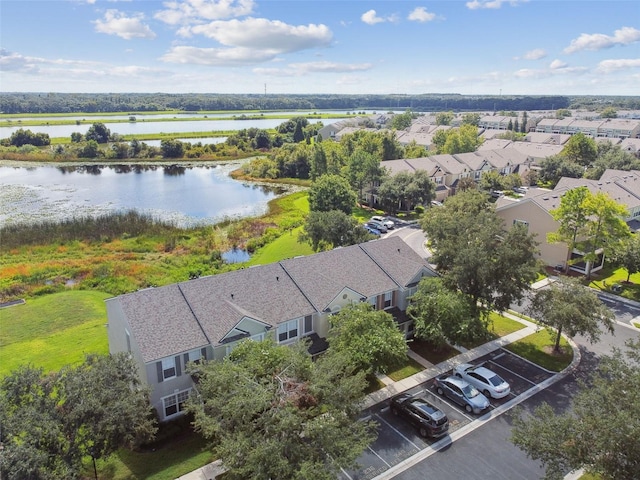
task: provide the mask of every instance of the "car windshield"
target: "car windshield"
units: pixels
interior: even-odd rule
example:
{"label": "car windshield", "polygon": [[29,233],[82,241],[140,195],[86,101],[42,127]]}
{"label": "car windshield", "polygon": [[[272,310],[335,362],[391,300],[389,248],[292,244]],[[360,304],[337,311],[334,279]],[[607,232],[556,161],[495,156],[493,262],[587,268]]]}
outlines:
{"label": "car windshield", "polygon": [[479,393],[477,389],[470,385],[468,385],[462,388],[464,395],[468,398],[472,398],[476,397]]}
{"label": "car windshield", "polygon": [[494,386],[498,386],[504,383],[504,381],[500,376],[496,375],[495,375],[490,378],[489,377],[489,382]]}

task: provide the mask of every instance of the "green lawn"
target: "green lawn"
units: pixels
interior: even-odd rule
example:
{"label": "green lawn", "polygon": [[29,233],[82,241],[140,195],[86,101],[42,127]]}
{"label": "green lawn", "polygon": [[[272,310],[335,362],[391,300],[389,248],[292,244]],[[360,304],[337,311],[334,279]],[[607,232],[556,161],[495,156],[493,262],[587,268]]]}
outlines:
{"label": "green lawn", "polygon": [[523,324],[517,321],[506,317],[495,312],[491,312],[489,317],[490,321],[489,329],[489,333],[491,337],[489,340],[483,339],[472,342],[467,342],[462,344],[465,348],[470,349],[477,347],[489,341],[509,334],[526,327]]}
{"label": "green lawn", "polygon": [[[164,446],[151,451],[141,452],[135,452],[123,449],[106,460],[97,462],[98,478],[108,478],[114,480],[160,480],[176,478],[203,466],[215,460],[211,452],[207,447],[207,443],[199,434],[189,432]],[[93,466],[88,464],[86,478],[93,478]]]}
{"label": "green lawn", "polygon": [[627,279],[628,275],[626,270],[622,268],[613,269],[607,266],[600,271],[593,274],[589,286],[606,292],[613,293],[612,287],[617,284],[622,286],[622,291],[619,295],[632,300],[640,301],[640,273],[635,273],[629,277],[629,281],[627,284]]}
{"label": "green lawn", "polygon": [[298,242],[298,236],[303,227],[298,227],[282,235],[272,242],[259,249],[246,264],[247,266],[256,265],[263,265],[279,261],[284,259],[302,255],[309,255],[314,253],[311,247],[308,243],[302,243]]}
{"label": "green lawn", "polygon": [[425,369],[424,367],[410,357],[407,357],[404,365],[394,370],[387,373],[387,376],[394,381],[398,381],[411,376]]}
{"label": "green lawn", "polygon": [[434,365],[460,354],[461,352],[450,346],[444,346],[437,350],[428,342],[422,340],[414,339],[408,344],[411,350]]}
{"label": "green lawn", "polygon": [[104,301],[109,295],[101,292],[73,290],[27,300],[26,304],[0,309],[0,376],[3,376],[22,364],[30,364],[36,367],[41,367],[46,371],[54,371],[65,365],[82,362],[86,353],[106,354],[108,351],[106,307]]}
{"label": "green lawn", "polygon": [[561,353],[555,353],[552,351],[555,340],[555,333],[551,333],[545,329],[541,329],[540,331],[508,345],[503,347],[551,371],[559,372],[568,366],[571,362],[573,358],[573,350],[563,336],[560,343]]}

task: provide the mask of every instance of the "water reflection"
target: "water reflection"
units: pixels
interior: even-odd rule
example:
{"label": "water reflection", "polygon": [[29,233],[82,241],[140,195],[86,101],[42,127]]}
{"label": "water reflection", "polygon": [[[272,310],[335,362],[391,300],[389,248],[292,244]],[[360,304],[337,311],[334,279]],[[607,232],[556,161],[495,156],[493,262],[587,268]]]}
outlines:
{"label": "water reflection", "polygon": [[31,223],[46,220],[63,220],[78,216],[92,216],[133,209],[180,226],[188,226],[217,223],[224,220],[264,214],[267,210],[268,201],[289,190],[284,185],[258,185],[234,180],[228,174],[240,165],[232,162],[225,164],[212,164],[201,166],[186,166],[174,164],[126,164],[71,166],[65,165],[22,168],[0,167],[0,204],[4,205],[0,213],[0,224]]}
{"label": "water reflection", "polygon": [[242,263],[248,261],[250,258],[250,254],[245,250],[237,248],[232,249],[222,253],[221,256],[224,261],[229,264],[238,263]]}

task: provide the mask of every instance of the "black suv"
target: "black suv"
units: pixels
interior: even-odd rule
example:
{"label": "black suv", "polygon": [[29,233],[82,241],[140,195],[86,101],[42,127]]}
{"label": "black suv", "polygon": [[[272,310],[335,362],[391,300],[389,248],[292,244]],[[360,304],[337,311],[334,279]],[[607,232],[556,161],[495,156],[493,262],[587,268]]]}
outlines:
{"label": "black suv", "polygon": [[403,417],[416,427],[420,435],[424,437],[438,438],[446,434],[449,428],[449,424],[447,416],[440,410],[429,402],[424,398],[419,396],[413,396],[407,393],[403,393],[392,398],[390,404],[390,408],[394,415]]}

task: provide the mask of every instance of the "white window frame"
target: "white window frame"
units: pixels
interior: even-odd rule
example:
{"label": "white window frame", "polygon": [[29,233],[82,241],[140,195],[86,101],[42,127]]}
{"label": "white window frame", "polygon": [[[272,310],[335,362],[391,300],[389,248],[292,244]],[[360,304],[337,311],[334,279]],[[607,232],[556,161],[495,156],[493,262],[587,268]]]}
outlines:
{"label": "white window frame", "polygon": [[[161,398],[164,419],[172,418],[183,413],[185,409],[184,408],[184,404],[189,397],[191,390],[189,387],[189,389],[180,391],[177,390],[172,394]],[[175,407],[176,411],[170,414],[167,414],[167,408],[171,407]]]}
{"label": "white window frame", "polygon": [[384,297],[383,309],[384,308],[389,308],[393,307],[393,292],[391,291],[389,292],[385,292]]}
{"label": "white window frame", "polygon": [[[308,335],[312,333],[313,333],[313,317],[312,315],[308,315],[304,317],[302,322],[303,326],[303,335]],[[307,319],[309,322],[309,327],[307,330]]]}
{"label": "white window frame", "polygon": [[[168,357],[170,358],[165,358],[161,360],[162,364],[162,369],[163,381],[177,377],[177,370],[175,357]],[[173,369],[173,374],[168,376],[167,372]]]}
{"label": "white window frame", "polygon": [[[277,328],[277,333],[278,343],[284,343],[292,341],[296,339],[300,336],[300,330],[299,319],[295,319],[285,322],[281,323]],[[285,335],[287,337],[281,340],[281,335]]]}
{"label": "white window frame", "polygon": [[202,353],[201,349],[195,349],[188,352],[188,362],[199,362],[202,358]]}

